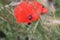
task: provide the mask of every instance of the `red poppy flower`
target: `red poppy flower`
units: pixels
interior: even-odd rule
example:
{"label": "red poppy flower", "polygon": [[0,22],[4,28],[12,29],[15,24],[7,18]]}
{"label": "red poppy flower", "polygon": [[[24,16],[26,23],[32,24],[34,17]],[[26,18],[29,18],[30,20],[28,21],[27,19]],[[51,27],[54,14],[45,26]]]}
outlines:
{"label": "red poppy flower", "polygon": [[34,1],[29,3],[28,3],[24,1],[22,2],[15,7],[14,10],[14,15],[16,19],[17,22],[20,23],[27,23],[32,22],[38,20],[40,15],[41,15],[42,11],[43,13],[47,13],[47,8],[42,8],[42,5],[39,3]]}

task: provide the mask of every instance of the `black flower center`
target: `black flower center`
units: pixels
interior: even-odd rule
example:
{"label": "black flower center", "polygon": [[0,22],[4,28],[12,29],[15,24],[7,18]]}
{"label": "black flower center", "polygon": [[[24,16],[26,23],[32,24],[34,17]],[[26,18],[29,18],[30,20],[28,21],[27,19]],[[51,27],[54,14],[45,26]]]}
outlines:
{"label": "black flower center", "polygon": [[32,15],[29,15],[28,18],[30,21],[32,19]]}

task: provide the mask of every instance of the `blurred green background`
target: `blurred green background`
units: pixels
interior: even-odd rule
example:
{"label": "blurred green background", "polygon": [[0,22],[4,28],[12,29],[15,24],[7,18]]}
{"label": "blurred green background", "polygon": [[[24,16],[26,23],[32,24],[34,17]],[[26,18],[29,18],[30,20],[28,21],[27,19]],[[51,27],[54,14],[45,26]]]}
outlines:
{"label": "blurred green background", "polygon": [[[41,20],[40,21],[38,20],[38,21],[34,22],[31,25],[26,25],[26,24],[18,24],[18,23],[17,24],[13,15],[13,8],[14,8],[14,6],[9,5],[12,2],[16,0],[0,0],[0,40],[60,40],[60,24],[57,23],[55,24],[52,23],[52,24],[44,24],[44,22],[42,22]],[[53,3],[54,3],[55,9],[57,10],[54,12],[54,14],[52,12],[50,16],[48,14],[46,16],[48,16],[48,17],[46,17],[47,18],[51,17],[50,19],[52,19],[53,20],[54,19],[54,20],[60,20],[60,0],[53,0]],[[41,2],[42,0],[36,0],[38,1]],[[54,19],[54,16],[55,16],[55,19]],[[46,5],[46,4],[45,4]],[[9,6],[8,5],[9,5]],[[8,7],[7,6],[8,6]],[[49,8],[49,7],[48,8]],[[53,10],[53,9],[52,9]],[[49,13],[49,12],[48,12]],[[46,21],[46,20],[45,20]]]}

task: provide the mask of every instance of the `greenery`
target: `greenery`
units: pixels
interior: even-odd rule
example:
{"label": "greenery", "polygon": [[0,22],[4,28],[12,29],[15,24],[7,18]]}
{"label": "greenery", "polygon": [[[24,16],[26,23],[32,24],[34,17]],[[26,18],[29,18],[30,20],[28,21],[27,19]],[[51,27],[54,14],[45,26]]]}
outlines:
{"label": "greenery", "polygon": [[[31,25],[27,25],[23,23],[24,24],[21,23],[19,24],[16,21],[14,17],[14,15],[13,15],[14,13],[13,13],[13,8],[14,8],[14,6],[9,5],[10,2],[11,2],[11,0],[0,0],[0,40],[2,40],[2,39],[4,40],[60,40],[60,25],[59,24],[54,24],[53,22],[52,24],[44,24],[47,20],[45,20],[46,18],[49,18],[50,17],[50,19],[52,19],[52,20],[60,20],[60,0],[55,0],[53,1],[55,6],[55,8],[56,10],[54,11],[54,13],[53,12],[51,13],[51,11],[49,10],[50,12],[48,12],[48,14],[47,14],[45,19],[40,19],[35,22],[32,23]],[[42,0],[36,0],[40,2],[42,2]],[[51,13],[51,16],[49,16],[49,13]],[[7,8],[6,5],[9,5]],[[12,0],[13,2],[14,0]],[[49,9],[49,7],[47,7]],[[46,4],[45,5],[46,6]],[[54,17],[56,17],[54,18]],[[3,35],[3,34],[5,34]],[[45,17],[45,16],[44,16]],[[2,34],[3,33],[3,34]],[[2,35],[2,36],[1,35]],[[4,39],[3,39],[4,38]]]}

